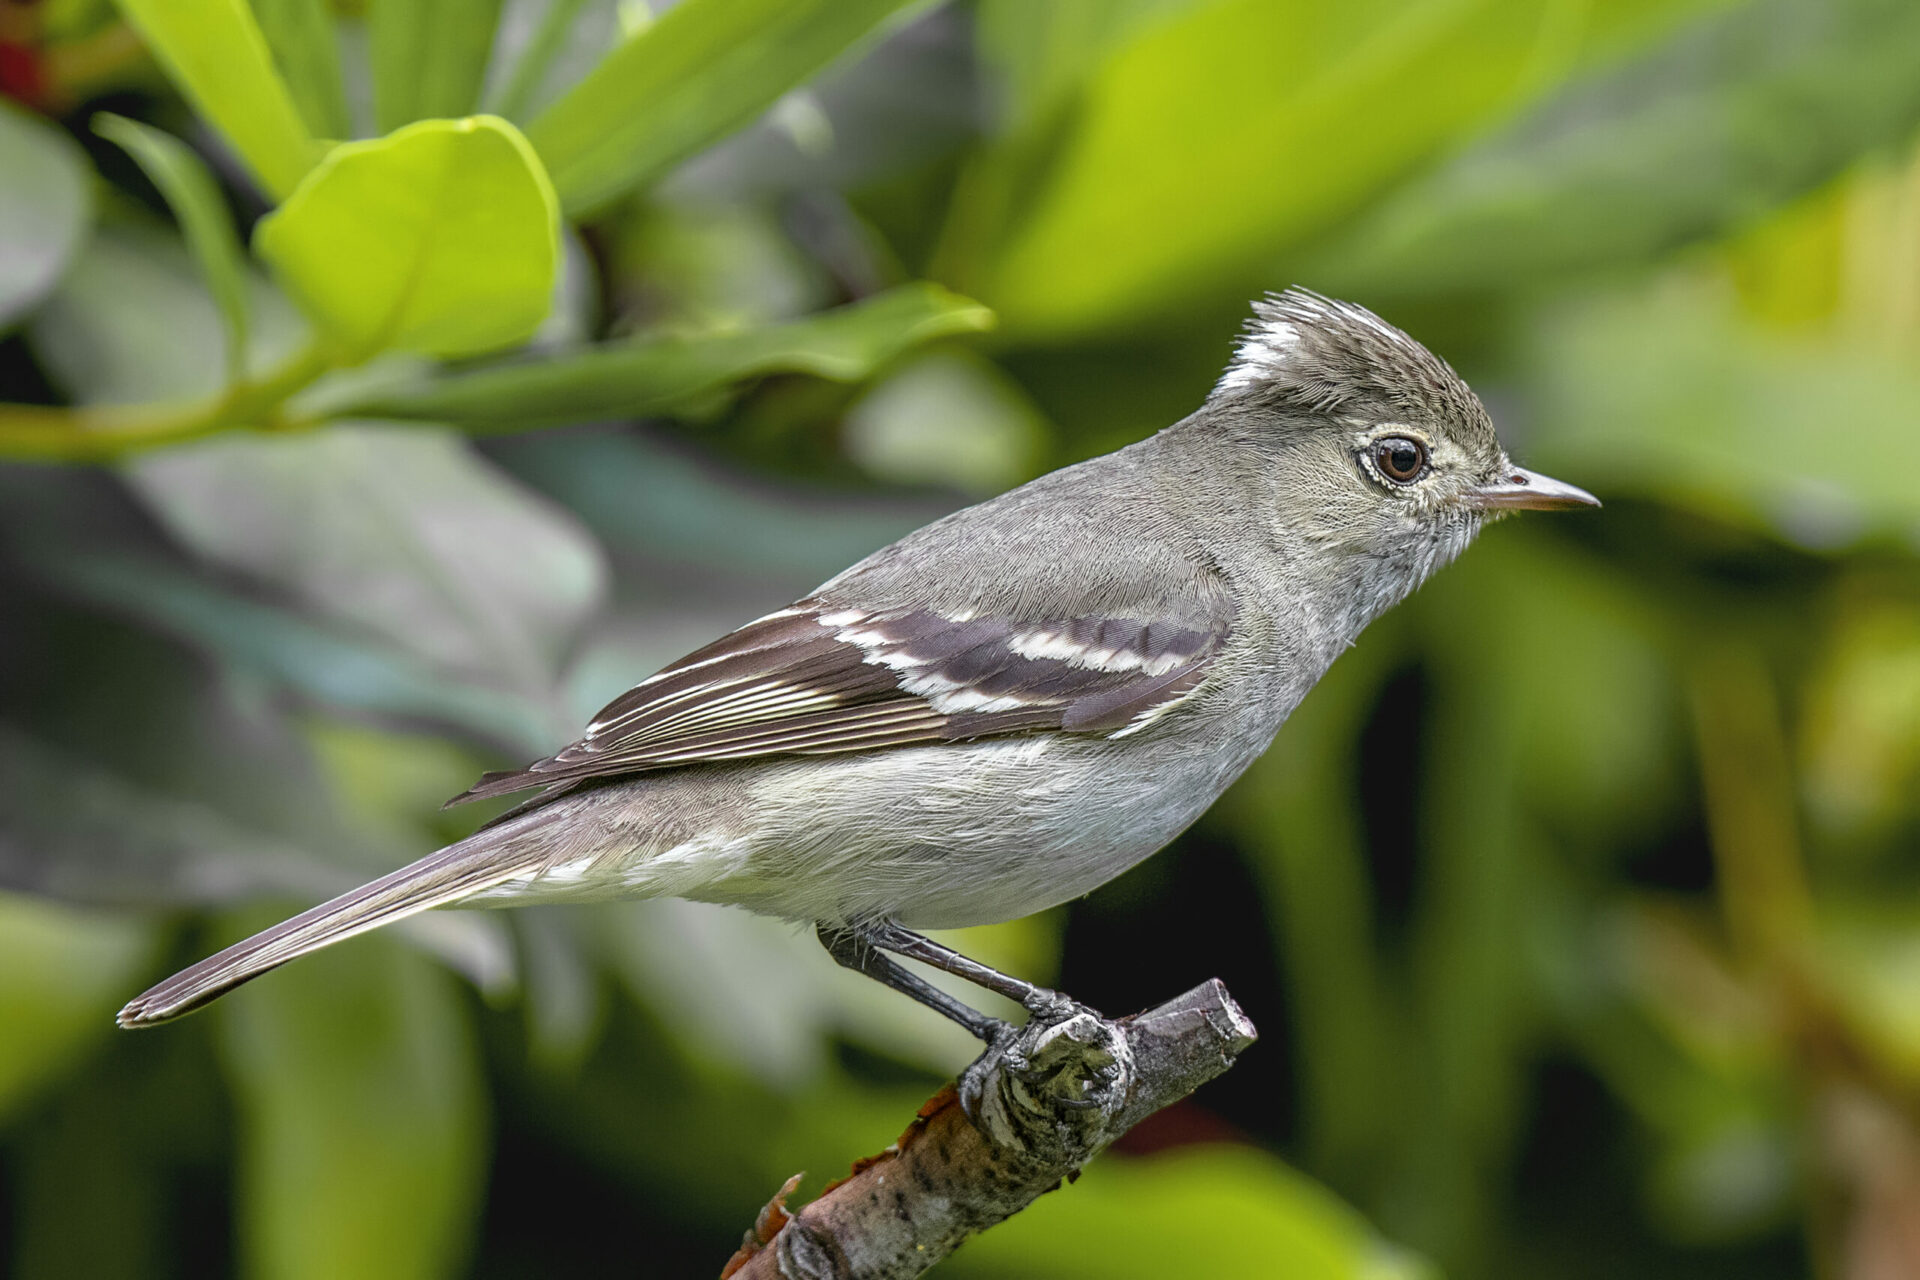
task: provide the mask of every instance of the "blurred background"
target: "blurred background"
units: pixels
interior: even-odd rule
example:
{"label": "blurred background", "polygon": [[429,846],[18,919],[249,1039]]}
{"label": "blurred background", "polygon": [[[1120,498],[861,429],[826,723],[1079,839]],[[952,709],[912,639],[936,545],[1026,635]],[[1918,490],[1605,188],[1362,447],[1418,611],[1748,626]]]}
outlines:
{"label": "blurred background", "polygon": [[953,941],[1118,1014],[1220,975],[1265,1034],[1238,1067],[944,1267],[954,1278],[1915,1277],[1920,1261],[1920,8],[1907,0],[989,0],[941,5],[865,0],[3,0],[0,13],[0,745],[0,1271],[22,1277],[712,1276],[786,1176],[807,1169],[803,1198],[885,1143],[974,1049],[939,1018],[836,968],[796,928],[680,902],[436,915],[283,969],[188,1022],[135,1036],[111,1027],[126,997],[218,944],[467,832],[484,814],[436,807],[480,772],[548,753],[624,686],[938,513],[1155,431],[1193,409],[1218,375],[1252,296],[1293,282],[1365,303],[1434,347],[1481,391],[1517,459],[1601,494],[1604,512],[1506,522],[1346,654],[1259,764],[1175,846],[1079,903]]}

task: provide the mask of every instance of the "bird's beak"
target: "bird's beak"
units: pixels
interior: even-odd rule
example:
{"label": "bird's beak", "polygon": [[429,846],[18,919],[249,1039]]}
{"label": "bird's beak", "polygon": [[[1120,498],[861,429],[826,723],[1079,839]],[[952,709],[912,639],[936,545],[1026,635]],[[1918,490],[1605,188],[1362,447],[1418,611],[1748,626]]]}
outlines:
{"label": "bird's beak", "polygon": [[1500,481],[1469,491],[1468,501],[1481,509],[1495,511],[1526,509],[1551,510],[1585,505],[1598,507],[1602,503],[1591,494],[1577,487],[1523,468],[1513,467],[1508,475]]}

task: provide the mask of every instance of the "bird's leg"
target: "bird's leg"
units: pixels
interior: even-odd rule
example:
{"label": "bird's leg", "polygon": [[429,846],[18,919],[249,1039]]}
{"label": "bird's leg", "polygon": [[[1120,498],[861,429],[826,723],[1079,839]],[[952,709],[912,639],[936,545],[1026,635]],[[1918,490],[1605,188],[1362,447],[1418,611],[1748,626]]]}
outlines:
{"label": "bird's leg", "polygon": [[[961,1105],[969,1119],[979,1125],[990,1082],[1003,1072],[1021,1075],[1035,1066],[1022,1043],[1031,1039],[1037,1027],[1053,1028],[1083,1014],[1100,1016],[1060,992],[1047,989],[1003,973],[891,922],[859,925],[859,937],[868,944],[947,972],[1023,1005],[1033,1018],[1027,1028],[1019,1030],[1000,1022],[998,1034],[988,1040],[988,1051],[963,1071],[956,1083]],[[1099,1105],[1092,1097],[1058,1102],[1062,1106],[1091,1108]]]}
{"label": "bird's leg", "polygon": [[822,924],[817,927],[817,936],[829,955],[841,965],[870,977],[946,1016],[989,1045],[1003,1041],[1012,1030],[1009,1024],[973,1009],[907,970],[877,949],[864,930]]}
{"label": "bird's leg", "polygon": [[[1020,1047],[1023,1037],[1032,1035],[1036,1027],[1052,1027],[1089,1011],[1064,995],[1005,974],[899,926],[888,923],[865,922],[844,926],[819,925],[820,941],[837,962],[876,979],[953,1019],[988,1044],[987,1050],[961,1073],[956,1083],[960,1104],[969,1119],[979,1124],[990,1082],[1006,1071],[1025,1072],[1033,1065]],[[1023,1005],[1035,1019],[1025,1030],[978,1012],[927,983],[881,952],[881,948],[953,974]],[[1060,1105],[1094,1107],[1094,1099],[1080,1099]]]}
{"label": "bird's leg", "polygon": [[1056,1020],[1066,1017],[1082,1007],[1063,994],[1003,973],[898,925],[887,923],[877,923],[860,927],[861,937],[871,945],[941,970],[1019,1003],[1035,1016]]}

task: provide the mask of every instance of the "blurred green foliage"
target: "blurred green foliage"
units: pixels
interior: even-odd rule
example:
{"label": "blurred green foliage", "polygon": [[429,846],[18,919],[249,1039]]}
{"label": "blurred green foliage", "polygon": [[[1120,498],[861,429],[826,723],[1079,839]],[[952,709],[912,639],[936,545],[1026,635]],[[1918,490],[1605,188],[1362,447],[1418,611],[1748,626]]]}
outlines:
{"label": "blurred green foliage", "polygon": [[1598,516],[1504,524],[1345,656],[1246,779],[1173,849],[1071,908],[969,935],[969,949],[1119,1012],[1219,973],[1267,1034],[1237,1069],[947,1265],[954,1276],[1895,1277],[1920,1264],[1920,484],[1920,11],[1908,0],[1378,0],[1338,6],[1263,0],[678,0],[47,0],[0,7],[0,448],[0,1257],[21,1277],[710,1275],[787,1173],[819,1183],[883,1144],[972,1047],[957,1030],[838,968],[794,929],[681,902],[433,916],[279,972],[186,1024],[136,1037],[110,1030],[119,1001],[227,936],[461,835],[474,819],[435,808],[480,769],[546,752],[619,688],[959,501],[1164,427],[1205,396],[1252,295],[1296,280],[1373,305],[1451,358],[1484,393],[1518,457],[1606,497]]}

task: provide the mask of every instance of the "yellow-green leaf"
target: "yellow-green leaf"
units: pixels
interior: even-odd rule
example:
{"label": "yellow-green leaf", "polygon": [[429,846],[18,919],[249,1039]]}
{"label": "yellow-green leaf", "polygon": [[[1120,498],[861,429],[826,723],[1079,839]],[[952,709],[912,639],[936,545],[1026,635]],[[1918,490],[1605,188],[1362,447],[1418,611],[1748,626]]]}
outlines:
{"label": "yellow-green leaf", "polygon": [[1240,1146],[1197,1145],[1142,1159],[1106,1157],[1089,1168],[1085,1177],[972,1241],[941,1269],[948,1275],[1003,1280],[1135,1280],[1179,1276],[1281,1276],[1293,1280],[1434,1280],[1436,1273],[1426,1260],[1375,1235],[1360,1216],[1333,1194],[1264,1152]]}
{"label": "yellow-green leaf", "polygon": [[733,382],[777,372],[800,372],[837,381],[858,381],[913,346],[944,336],[981,331],[992,326],[993,314],[975,302],[921,281],[849,305],[790,322],[741,332],[605,345],[446,376],[426,384],[375,395],[344,408],[357,414],[405,419],[427,418],[473,429],[525,427],[656,412]]}
{"label": "yellow-green leaf", "polygon": [[228,379],[235,382],[244,377],[248,325],[247,284],[244,255],[227,209],[215,181],[197,155],[181,141],[157,129],[111,113],[99,113],[93,121],[94,132],[125,149],[162,194],[175,216],[225,325]]}
{"label": "yellow-green leaf", "polygon": [[369,54],[378,127],[387,131],[424,118],[464,115],[474,109],[484,80],[500,13],[500,0],[373,0],[368,11]]}
{"label": "yellow-green leaf", "polygon": [[549,309],[560,254],[558,205],[539,161],[516,128],[495,116],[420,122],[380,139],[339,146],[256,231],[255,248],[310,317],[356,361],[391,347],[440,356],[464,355],[518,343],[532,334]]}
{"label": "yellow-green leaf", "polygon": [[337,140],[351,136],[350,114],[346,101],[335,31],[327,0],[253,0],[251,6],[278,67],[310,131],[318,137]]}
{"label": "yellow-green leaf", "polygon": [[[1633,5],[1542,6],[1514,0],[1360,0],[1335,6],[1299,0],[1217,0],[1154,13],[1152,21],[1106,21],[1113,50],[1091,68],[1027,71],[1021,78],[1062,108],[1038,113],[1039,132],[991,149],[964,182],[943,253],[948,281],[981,294],[1017,334],[1059,337],[1108,328],[1209,295],[1242,297],[1268,283],[1248,268],[1329,227],[1457,139],[1551,86],[1584,58],[1653,23]],[[1057,82],[1074,79],[1076,98]]]}
{"label": "yellow-green leaf", "polygon": [[283,199],[315,163],[321,148],[310,136],[287,87],[275,67],[266,41],[246,0],[119,0],[120,7],[187,98],[226,137],[270,196]]}
{"label": "yellow-green leaf", "polygon": [[593,72],[533,121],[528,130],[569,210],[590,209],[644,183],[706,145],[750,122],[784,93],[814,74],[910,0],[682,0],[651,25],[614,50]]}

